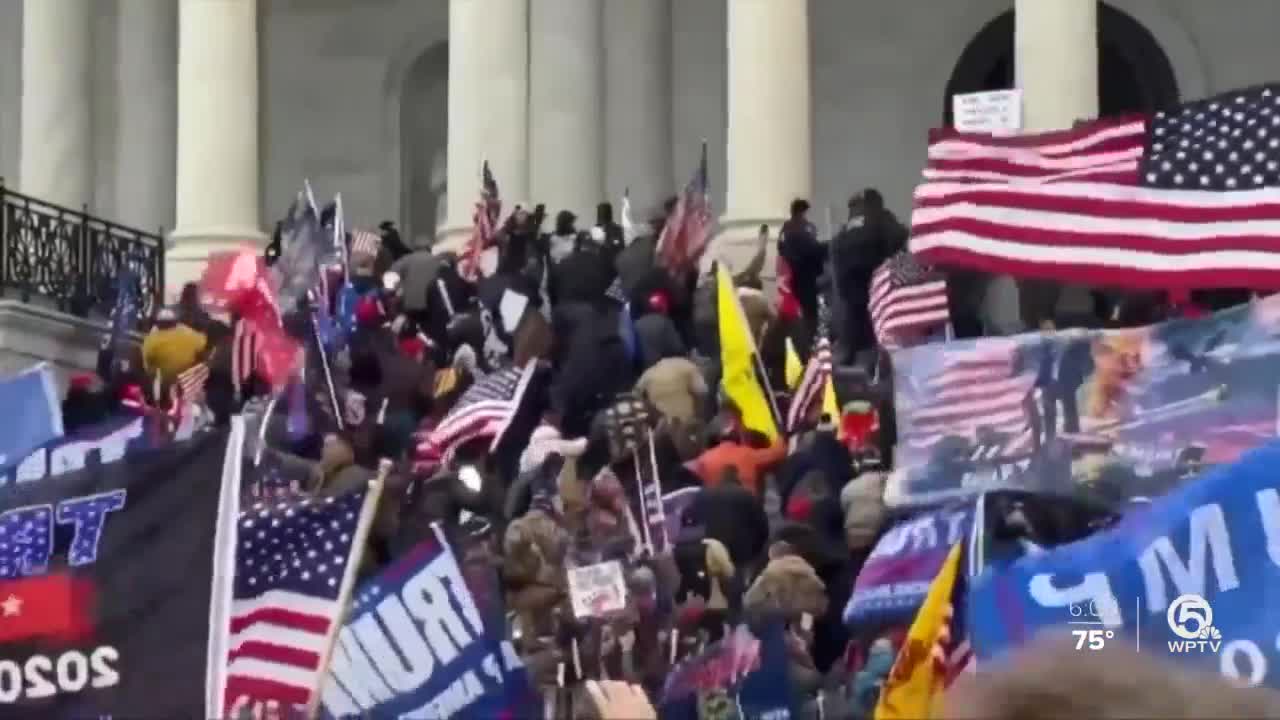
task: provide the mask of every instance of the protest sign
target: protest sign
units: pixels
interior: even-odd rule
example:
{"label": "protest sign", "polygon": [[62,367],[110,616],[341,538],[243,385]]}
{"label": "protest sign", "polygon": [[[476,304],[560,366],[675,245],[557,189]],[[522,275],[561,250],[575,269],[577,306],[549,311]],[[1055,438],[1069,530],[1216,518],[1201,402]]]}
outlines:
{"label": "protest sign", "polygon": [[204,431],[187,441],[123,455],[117,461],[50,476],[40,482],[7,485],[0,488],[0,717],[206,717],[215,668],[208,667],[221,595],[215,584],[215,549],[235,528],[234,497],[222,493],[228,433]]}
{"label": "protest sign", "polygon": [[1108,331],[1075,330],[960,341],[904,349],[894,353],[895,400],[899,442],[895,452],[896,469],[887,487],[886,501],[895,506],[933,503],[998,487],[1088,495],[1116,506],[1134,497],[1156,497],[1196,474],[1203,466],[1232,462],[1243,452],[1276,437],[1278,424],[1276,375],[1280,368],[1280,299],[1279,295],[1195,320],[1177,320],[1142,328]]}
{"label": "protest sign", "polygon": [[522,666],[505,636],[505,627],[488,625],[472,596],[452,549],[437,535],[416,547],[378,576],[357,588],[347,624],[339,633],[322,695],[322,707],[325,717],[498,717],[508,709],[514,678],[523,676]]}
{"label": "protest sign", "polygon": [[970,503],[929,512],[902,522],[887,531],[877,543],[858,575],[853,591],[842,615],[846,626],[868,629],[909,623],[923,601],[933,580],[941,568],[951,547],[955,544],[969,539],[974,522],[975,504]]}
{"label": "protest sign", "polygon": [[1280,464],[1280,441],[1251,452],[1232,465],[1216,468],[1143,509],[1133,511],[1112,528],[1075,543],[1023,558],[1004,569],[984,576],[973,583],[968,604],[969,639],[983,661],[997,658],[1047,627],[1074,634],[1081,654],[1115,644],[1145,655],[1172,658],[1210,668],[1245,684],[1280,688],[1280,607],[1274,600],[1280,596],[1280,481],[1274,469]]}
{"label": "protest sign", "polygon": [[571,602],[574,613],[577,618],[600,617],[626,609],[627,600],[627,588],[621,564],[615,560],[585,566],[568,568],[568,583]]}

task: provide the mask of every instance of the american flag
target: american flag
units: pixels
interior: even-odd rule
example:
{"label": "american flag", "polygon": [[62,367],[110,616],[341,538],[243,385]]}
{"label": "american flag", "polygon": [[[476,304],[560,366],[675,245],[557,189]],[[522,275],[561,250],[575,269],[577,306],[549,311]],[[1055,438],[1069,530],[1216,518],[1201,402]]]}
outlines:
{"label": "american flag", "polygon": [[190,404],[202,402],[205,396],[205,389],[210,376],[210,370],[207,363],[202,362],[196,364],[179,374],[170,390],[170,403],[168,413],[171,418],[180,422],[183,416],[185,407]]}
{"label": "american flag", "polygon": [[908,411],[899,410],[899,421],[906,420],[905,441],[916,448],[926,449],[947,436],[963,437],[983,447],[996,447],[995,455],[1007,456],[1023,452],[1031,447],[1033,427],[1027,401],[1034,389],[1036,373],[1023,371],[1018,366],[1018,346],[1017,341],[993,338],[980,341],[972,348],[945,351],[943,366],[925,382],[921,391],[927,402]]}
{"label": "american flag", "polygon": [[535,369],[535,364],[531,361],[522,368],[510,367],[494,372],[479,379],[465,391],[451,410],[426,436],[417,446],[417,459],[426,464],[447,462],[457,448],[464,443],[479,438],[490,437],[494,446],[499,442],[507,427],[519,410],[524,393]]}
{"label": "american flag", "polygon": [[[820,300],[817,336],[813,352],[806,365],[800,381],[797,386],[788,409],[787,424],[788,430],[792,432],[797,430],[815,403],[820,403],[827,381],[831,377],[833,361],[831,344],[829,338],[829,309],[825,302]],[[833,422],[839,420],[832,417]]]}
{"label": "american flag", "polygon": [[911,253],[903,251],[886,260],[873,274],[870,292],[869,310],[874,331],[879,342],[885,348],[902,347],[949,322],[946,280],[939,275],[922,266]]}
{"label": "american flag", "polygon": [[372,256],[376,257],[381,249],[382,239],[379,234],[366,230],[356,229],[351,232],[351,253],[352,257],[363,256],[367,257]]}
{"label": "american flag", "polygon": [[482,188],[473,218],[473,229],[468,246],[463,252],[460,265],[460,270],[463,277],[473,281],[479,279],[481,272],[481,261],[484,251],[495,243],[501,208],[501,201],[498,185],[487,160],[482,164]]}
{"label": "american flag", "polygon": [[696,266],[707,244],[712,223],[710,201],[708,191],[707,145],[702,143],[700,162],[691,179],[678,198],[676,206],[664,225],[658,244],[658,253],[664,266],[672,270],[683,270]]}
{"label": "american flag", "polygon": [[1152,116],[1105,119],[1062,132],[1003,138],[936,130],[931,139],[923,182],[916,190],[910,247],[926,264],[967,266],[989,272],[1099,285],[1168,289],[1178,287],[1280,287],[1280,84],[1227,93]]}
{"label": "american flag", "polygon": [[320,684],[319,669],[333,623],[341,621],[340,591],[353,559],[353,544],[367,489],[341,496],[271,504],[257,503],[239,514],[233,596],[230,617],[225,707],[275,700],[286,705],[304,705]]}

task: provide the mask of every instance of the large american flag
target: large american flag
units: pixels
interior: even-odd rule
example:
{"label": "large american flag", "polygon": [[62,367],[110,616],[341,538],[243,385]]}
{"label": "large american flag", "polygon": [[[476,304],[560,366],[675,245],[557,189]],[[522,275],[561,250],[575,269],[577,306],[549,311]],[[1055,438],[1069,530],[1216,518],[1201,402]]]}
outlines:
{"label": "large american flag", "polygon": [[946,279],[921,265],[911,253],[903,251],[888,259],[873,273],[868,307],[874,331],[879,342],[885,348],[901,347],[947,324],[949,320]]}
{"label": "large american flag", "polygon": [[696,266],[708,242],[712,221],[708,184],[707,145],[703,143],[698,167],[678,198],[676,206],[665,222],[658,244],[658,254],[664,266],[672,270],[683,270]]}
{"label": "large american flag", "polygon": [[943,366],[926,380],[920,391],[925,402],[904,412],[900,408],[899,421],[906,420],[905,442],[917,449],[928,449],[946,436],[963,437],[982,447],[999,446],[992,456],[1008,456],[1027,451],[1033,443],[1033,424],[1027,402],[1034,389],[1036,375],[1018,368],[1018,346],[1017,341],[993,338],[980,341],[970,348],[945,350]]}
{"label": "large american flag", "polygon": [[501,202],[498,185],[487,160],[482,164],[482,185],[481,192],[473,217],[473,229],[468,245],[462,254],[460,265],[460,270],[463,277],[469,280],[478,280],[481,274],[481,260],[485,250],[495,243],[501,210]]}
{"label": "large american flag", "polygon": [[478,438],[492,438],[493,446],[499,442],[507,427],[519,410],[524,393],[535,369],[535,364],[531,361],[522,368],[510,367],[493,372],[481,378],[465,391],[451,410],[418,444],[416,460],[427,465],[446,463],[460,445]]}
{"label": "large american flag", "polygon": [[1280,84],[1228,93],[1150,116],[1104,119],[1061,132],[1007,138],[936,130],[931,138],[923,183],[916,190],[910,247],[926,264],[967,266],[989,272],[1098,285],[1167,289],[1177,287],[1280,287]]}
{"label": "large american flag", "polygon": [[353,542],[367,491],[363,490],[337,497],[254,505],[240,513],[232,605],[230,618],[225,707],[274,701],[287,705],[304,705],[320,683],[319,671],[331,627],[341,621],[340,590],[353,557]]}

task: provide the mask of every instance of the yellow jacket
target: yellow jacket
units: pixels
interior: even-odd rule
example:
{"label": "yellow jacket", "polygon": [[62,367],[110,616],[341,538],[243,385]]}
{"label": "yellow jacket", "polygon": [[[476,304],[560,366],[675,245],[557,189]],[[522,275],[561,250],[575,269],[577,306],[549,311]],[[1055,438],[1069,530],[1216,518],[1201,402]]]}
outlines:
{"label": "yellow jacket", "polygon": [[183,324],[178,324],[168,329],[155,328],[145,338],[142,345],[142,354],[143,364],[148,376],[153,376],[158,370],[164,382],[172,382],[181,373],[197,363],[207,344],[207,336]]}

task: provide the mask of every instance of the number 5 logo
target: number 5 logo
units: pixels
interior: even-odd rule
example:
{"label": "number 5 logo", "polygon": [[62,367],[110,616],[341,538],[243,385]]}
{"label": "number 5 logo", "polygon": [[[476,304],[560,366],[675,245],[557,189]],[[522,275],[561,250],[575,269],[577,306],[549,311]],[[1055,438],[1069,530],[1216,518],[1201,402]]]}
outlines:
{"label": "number 5 logo", "polygon": [[1169,606],[1166,614],[1168,624],[1172,632],[1183,639],[1194,640],[1200,638],[1202,631],[1212,626],[1213,618],[1213,610],[1203,597],[1193,594],[1185,594],[1175,599]]}

